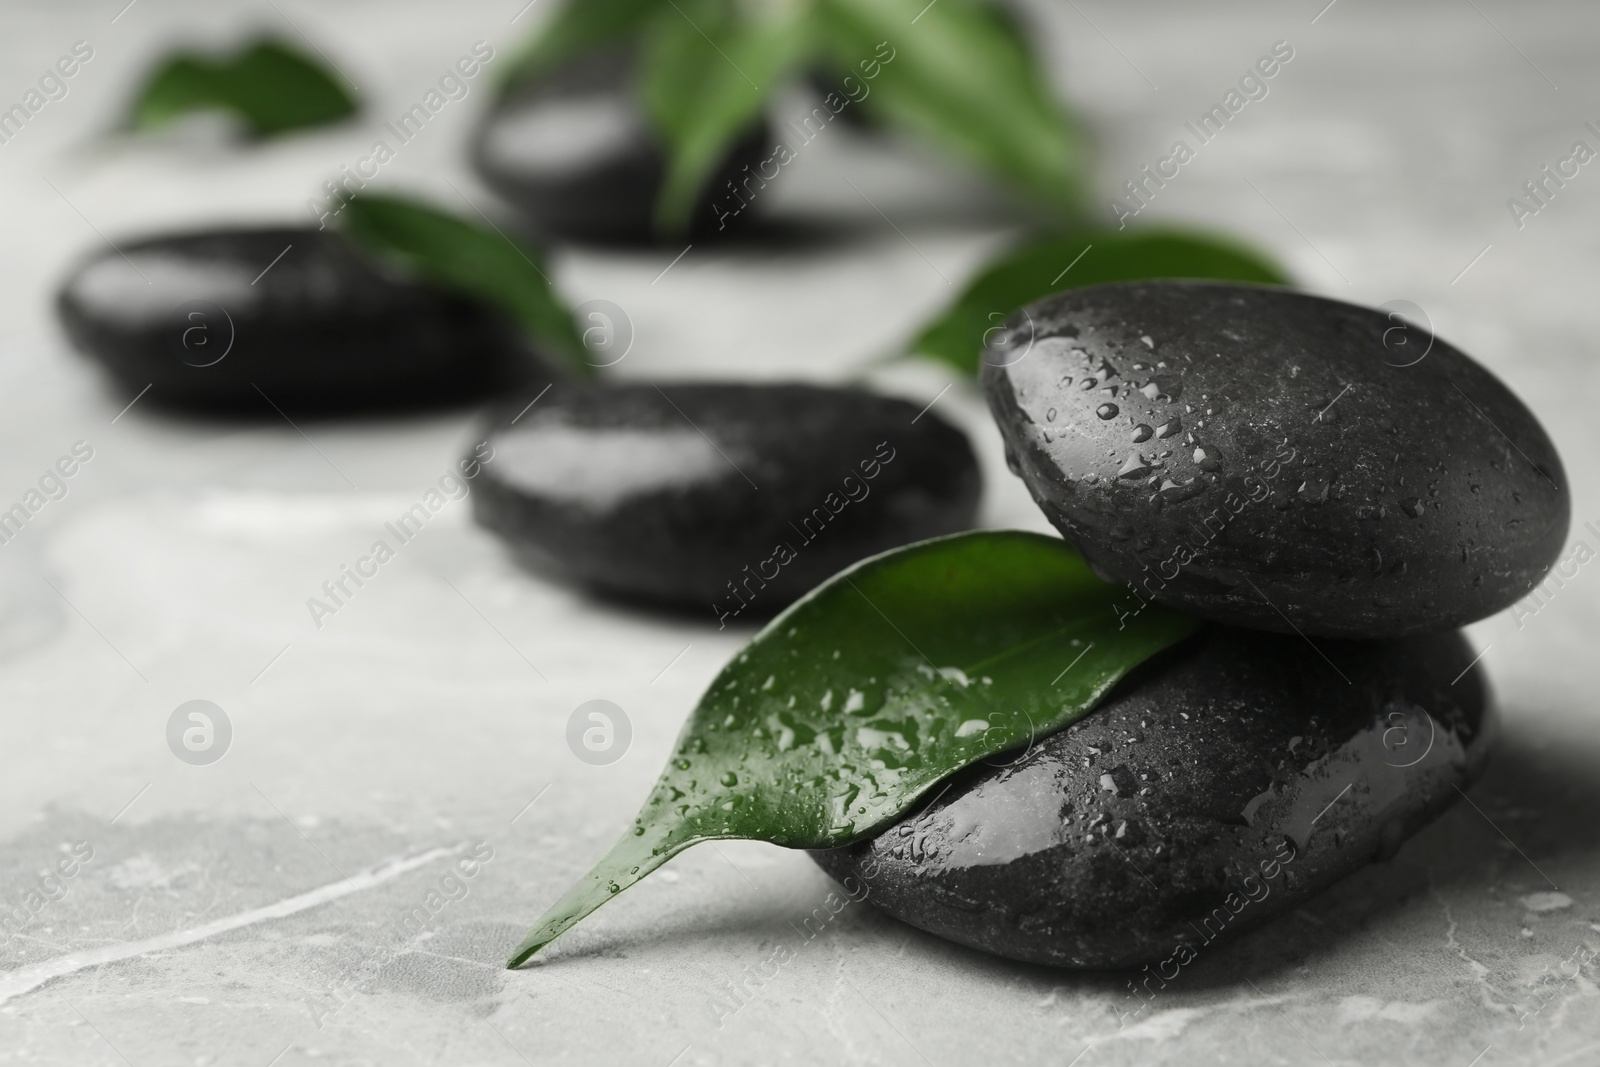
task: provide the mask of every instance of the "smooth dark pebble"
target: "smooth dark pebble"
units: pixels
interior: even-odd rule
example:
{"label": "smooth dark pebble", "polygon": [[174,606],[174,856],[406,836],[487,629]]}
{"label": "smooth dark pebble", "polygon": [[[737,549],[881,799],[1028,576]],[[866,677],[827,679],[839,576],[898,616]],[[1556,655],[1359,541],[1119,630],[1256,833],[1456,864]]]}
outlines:
{"label": "smooth dark pebble", "polygon": [[149,238],[106,249],[81,263],[64,282],[56,300],[61,320],[72,343],[102,365],[129,398],[150,386],[145,404],[205,411],[276,416],[272,406],[296,416],[462,403],[529,382],[550,381],[555,372],[501,312],[374,262],[333,231],[285,228],[215,230]]}
{"label": "smooth dark pebble", "polygon": [[1498,728],[1484,679],[1465,640],[1457,633],[1375,642],[1319,641],[1316,649],[1299,637],[1214,627],[1138,668],[1080,723],[962,772],[927,805],[868,841],[812,855],[824,869],[893,917],[956,942],[1012,959],[1083,969],[1120,969],[1152,964],[1166,977],[1222,943],[1295,907],[1365,864],[1391,857],[1404,841],[1450,805],[1481,771]]}
{"label": "smooth dark pebble", "polygon": [[473,494],[477,521],[504,537],[527,563],[620,599],[702,611],[725,622],[768,616],[833,574],[866,556],[921,539],[969,528],[982,491],[979,471],[965,435],[929,410],[863,391],[792,384],[760,385],[687,383],[662,385],[559,386],[520,413],[510,406],[485,439],[493,451]]}
{"label": "smooth dark pebble", "polygon": [[1150,598],[1222,623],[1313,635],[1378,638],[1447,630],[1493,614],[1520,599],[1543,577],[1565,543],[1571,494],[1556,448],[1533,415],[1498,379],[1454,347],[1389,314],[1283,289],[1197,282],[1151,282],[1091,287],[1056,295],[1017,313],[1001,343],[984,354],[983,383],[1013,466],[1052,523],[1109,579],[1129,584],[1128,611]]}

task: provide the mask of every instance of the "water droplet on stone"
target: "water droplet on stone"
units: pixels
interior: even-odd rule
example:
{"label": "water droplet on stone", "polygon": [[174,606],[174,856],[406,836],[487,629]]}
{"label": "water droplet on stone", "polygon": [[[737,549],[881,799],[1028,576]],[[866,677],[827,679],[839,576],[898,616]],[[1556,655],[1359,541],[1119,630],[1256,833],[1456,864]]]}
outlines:
{"label": "water droplet on stone", "polygon": [[1099,406],[1096,411],[1097,416],[1103,420],[1108,420],[1117,416],[1119,412],[1118,405],[1110,403],[1106,403]]}
{"label": "water droplet on stone", "polygon": [[1183,428],[1181,421],[1178,417],[1174,416],[1160,426],[1157,431],[1157,436],[1162,439],[1169,438],[1176,435],[1181,432]]}
{"label": "water droplet on stone", "polygon": [[1201,469],[1208,472],[1217,470],[1219,466],[1218,457],[1215,448],[1195,447],[1193,454],[1193,460]]}
{"label": "water droplet on stone", "polygon": [[1401,506],[1407,515],[1414,519],[1419,518],[1423,515],[1424,511],[1423,505],[1419,498],[1415,497],[1409,497],[1402,501]]}
{"label": "water droplet on stone", "polygon": [[1118,472],[1118,478],[1136,479],[1143,477],[1151,472],[1151,465],[1140,455],[1134,452]]}
{"label": "water droplet on stone", "polygon": [[1198,479],[1193,479],[1183,482],[1179,482],[1172,479],[1164,479],[1158,490],[1162,499],[1171,502],[1183,501],[1196,495],[1205,488],[1205,483]]}
{"label": "water droplet on stone", "polygon": [[1135,427],[1132,438],[1134,443],[1141,443],[1150,439],[1154,433],[1153,429],[1149,425],[1141,423]]}

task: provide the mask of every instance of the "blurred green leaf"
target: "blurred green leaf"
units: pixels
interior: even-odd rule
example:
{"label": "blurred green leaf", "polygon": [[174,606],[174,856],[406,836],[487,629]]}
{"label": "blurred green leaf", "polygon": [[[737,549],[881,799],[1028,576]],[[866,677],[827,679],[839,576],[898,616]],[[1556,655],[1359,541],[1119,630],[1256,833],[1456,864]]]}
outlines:
{"label": "blurred green leaf", "polygon": [[159,128],[186,114],[198,110],[220,110],[239,118],[255,136],[271,136],[299,129],[335,122],[355,113],[357,104],[338,79],[314,60],[277,41],[263,39],[231,59],[218,60],[195,53],[180,53],[169,58],[152,73],[135,99],[129,122],[130,128],[144,130]]}
{"label": "blurred green leaf", "polygon": [[[1037,51],[1034,40],[1035,30],[1032,20],[1027,18],[1009,0],[977,0],[992,13],[996,26],[1010,38],[1018,50],[1029,56],[1031,62],[1037,62]],[[822,93],[833,92],[845,76],[859,76],[858,71],[848,66],[841,66],[832,52],[825,49],[827,53],[818,60],[813,73],[813,88]],[[867,112],[852,112],[847,120],[870,129],[876,125],[874,117]]]}
{"label": "blurred green leaf", "polygon": [[1270,259],[1226,237],[1175,231],[1131,231],[1107,230],[1039,241],[1011,251],[979,273],[953,305],[923,328],[912,344],[912,351],[936,359],[971,375],[977,372],[986,333],[1002,324],[1015,309],[1055,292],[1097,284],[1156,278],[1193,278],[1289,285],[1289,276]]}
{"label": "blurred green leaf", "polygon": [[676,0],[675,7],[652,26],[643,43],[639,86],[646,109],[668,145],[668,173],[657,203],[657,226],[672,233],[685,229],[698,194],[732,143],[758,119],[770,93],[807,55],[814,39],[810,10],[797,4],[764,20],[741,15],[723,0]]}
{"label": "blurred green leaf", "polygon": [[966,0],[817,0],[836,64],[853,69],[863,60],[877,60],[882,67],[862,105],[888,125],[899,127],[975,163],[1028,192],[1063,221],[1081,217],[1085,153],[1076,125],[1060,104],[1018,36],[1015,24],[989,4]]}
{"label": "blurred green leaf", "polygon": [[533,37],[499,73],[500,84],[504,87],[520,83],[544,70],[621,39],[635,37],[643,25],[654,17],[672,10],[667,0],[566,0]]}
{"label": "blurred green leaf", "polygon": [[624,42],[639,50],[641,102],[669,149],[669,170],[656,210],[663,229],[683,229],[697,193],[730,144],[756,120],[775,86],[797,67],[854,76],[867,87],[860,118],[902,128],[1013,183],[1065,223],[1081,218],[1083,151],[1076,125],[1042,76],[1026,28],[1007,6],[984,0],[791,0],[761,4],[722,0],[575,0],[565,3],[505,71],[508,85],[612,42]]}
{"label": "blurred green leaf", "polygon": [[412,200],[366,193],[347,202],[339,216],[349,237],[368,252],[419,277],[501,308],[520,324],[531,338],[566,362],[571,369],[586,374],[593,372],[571,312],[552,289],[535,250],[495,231],[485,229]]}

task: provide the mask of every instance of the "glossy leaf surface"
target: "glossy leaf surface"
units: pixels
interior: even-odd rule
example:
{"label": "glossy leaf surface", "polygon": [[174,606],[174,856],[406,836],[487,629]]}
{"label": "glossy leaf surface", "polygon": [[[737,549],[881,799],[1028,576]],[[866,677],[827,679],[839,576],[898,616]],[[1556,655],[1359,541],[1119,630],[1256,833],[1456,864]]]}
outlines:
{"label": "glossy leaf surface", "polygon": [[509,962],[515,967],[610,898],[692,844],[714,839],[755,839],[806,850],[839,846],[868,836],[899,817],[942,779],[966,766],[1082,718],[1131,667],[1193,632],[1194,619],[1154,605],[1123,621],[1113,606],[1126,592],[1101,581],[1060,538],[1015,531],[979,531],[926,541],[868,559],[836,575],[778,616],[719,674],[689,719],[675,752],[629,833],[532,930]]}

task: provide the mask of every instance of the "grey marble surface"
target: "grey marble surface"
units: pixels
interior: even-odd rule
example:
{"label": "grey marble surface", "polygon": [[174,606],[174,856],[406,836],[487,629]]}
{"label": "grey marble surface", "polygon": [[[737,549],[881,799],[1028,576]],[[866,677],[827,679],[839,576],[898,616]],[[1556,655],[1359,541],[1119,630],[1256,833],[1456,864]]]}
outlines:
{"label": "grey marble surface", "polygon": [[[0,17],[0,101],[8,105],[78,39],[95,55],[0,155],[0,501],[9,506],[79,440],[94,456],[0,554],[1,905],[27,912],[0,949],[0,1062],[64,1064],[750,1063],[1371,1064],[1589,1064],[1600,1057],[1600,907],[1600,737],[1595,729],[1600,578],[1585,566],[1553,597],[1473,627],[1505,713],[1503,746],[1486,780],[1389,863],[1368,869],[1271,926],[1195,961],[1139,1014],[1123,979],[1016,966],[953,947],[852,904],[812,940],[796,932],[830,887],[806,857],[753,843],[692,849],[516,974],[499,963],[525,926],[625,827],[695,698],[748,632],[622,612],[528,576],[454,504],[319,630],[304,600],[439,478],[475,433],[471,415],[301,425],[176,422],[111,391],[63,342],[49,309],[53,287],[75,257],[127,234],[209,219],[300,219],[315,189],[478,38],[504,49],[543,14],[518,0],[242,4],[8,2]],[[1312,291],[1362,302],[1414,301],[1444,335],[1497,371],[1542,416],[1565,456],[1577,499],[1574,538],[1598,549],[1595,406],[1600,163],[1587,166],[1519,229],[1505,202],[1600,120],[1600,8],[1582,2],[1113,4],[1083,2],[1039,7],[1060,83],[1095,131],[1103,196],[1155,160],[1277,40],[1291,43],[1295,58],[1140,216],[1226,227],[1277,253]],[[830,237],[762,249],[658,253],[560,253],[557,280],[572,299],[609,298],[629,311],[638,339],[618,373],[646,381],[707,374],[840,380],[892,348],[1007,236],[1003,212],[966,176],[856,144],[845,130],[816,141],[774,189],[773,208],[836,219]],[[258,148],[232,148],[203,126],[141,144],[99,140],[150,57],[175,40],[228,41],[257,28],[314,37],[361,90],[363,123]],[[385,167],[383,182],[494,209],[460,161],[481,85]],[[969,427],[987,466],[986,523],[1043,529],[969,386],[958,382],[938,404]],[[580,763],[564,743],[569,713],[595,697],[616,701],[634,724],[631,750],[607,767]],[[207,767],[181,763],[166,744],[172,711],[193,698],[215,701],[233,724],[227,755]],[[929,400],[950,382],[937,368],[877,372],[879,385]],[[735,1011],[727,993],[783,942],[794,958]],[[471,879],[445,877],[467,855],[480,856]]]}

